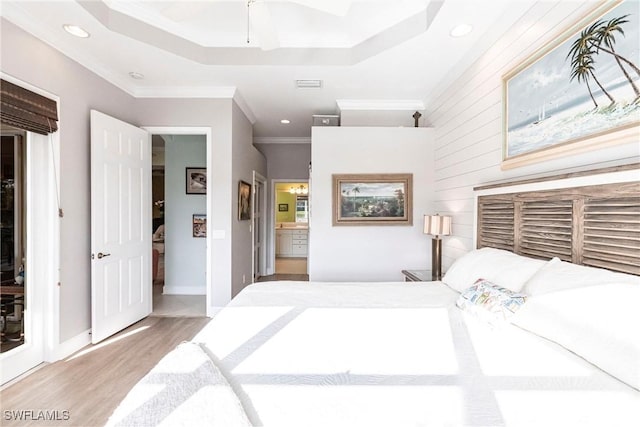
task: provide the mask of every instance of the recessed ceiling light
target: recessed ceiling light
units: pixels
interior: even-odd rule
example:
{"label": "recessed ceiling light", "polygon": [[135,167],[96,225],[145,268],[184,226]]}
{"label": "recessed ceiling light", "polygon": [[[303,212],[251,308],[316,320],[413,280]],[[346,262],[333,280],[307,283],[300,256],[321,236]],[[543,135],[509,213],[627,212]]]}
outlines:
{"label": "recessed ceiling light", "polygon": [[453,28],[450,33],[450,36],[455,37],[462,37],[468,35],[473,29],[472,25],[466,24],[460,24]]}
{"label": "recessed ceiling light", "polygon": [[144,75],[140,73],[136,72],[129,72],[129,76],[134,79],[139,80],[144,79]]}
{"label": "recessed ceiling light", "polygon": [[90,35],[86,30],[76,25],[67,24],[63,25],[63,27],[68,33],[81,38],[86,38],[90,37]]}
{"label": "recessed ceiling light", "polygon": [[283,124],[290,124],[290,120],[286,119],[282,119],[280,122]]}

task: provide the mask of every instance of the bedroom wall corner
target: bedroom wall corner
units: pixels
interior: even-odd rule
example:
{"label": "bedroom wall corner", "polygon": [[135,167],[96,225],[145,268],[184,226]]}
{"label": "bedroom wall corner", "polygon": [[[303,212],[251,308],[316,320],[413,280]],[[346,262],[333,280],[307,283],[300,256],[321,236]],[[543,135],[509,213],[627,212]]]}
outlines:
{"label": "bedroom wall corner", "polygon": [[234,100],[232,106],[232,200],[231,204],[232,220],[232,262],[231,285],[231,297],[237,295],[243,288],[252,283],[252,251],[253,247],[252,220],[239,221],[238,216],[238,185],[240,180],[251,184],[253,180],[253,170],[263,176],[267,176],[267,162],[265,157],[253,144],[253,131],[252,124]]}
{"label": "bedroom wall corner", "polygon": [[640,161],[640,148],[636,141],[575,154],[508,170],[501,170],[502,152],[502,76],[531,56],[538,49],[548,43],[586,14],[594,5],[589,2],[552,2],[538,1],[507,33],[497,37],[497,41],[454,81],[439,94],[430,95],[429,107],[425,114],[427,122],[434,127],[435,153],[435,207],[437,211],[451,215],[453,219],[452,227],[453,235],[443,239],[443,267],[445,271],[456,258],[473,249],[474,233],[474,194],[473,187],[490,182],[548,175],[636,162]]}
{"label": "bedroom wall corner", "polygon": [[207,187],[207,201],[209,209],[215,214],[207,220],[207,233],[216,233],[207,254],[211,275],[208,292],[208,301],[207,314],[213,314],[219,308],[227,304],[231,298],[231,286],[232,210],[233,195],[232,188],[232,99],[199,98],[195,99],[177,98],[141,98],[136,100],[138,122],[147,127],[207,127],[211,129],[211,150],[207,150],[207,168],[211,169],[211,179]]}
{"label": "bedroom wall corner", "polygon": [[[59,335],[57,344],[62,345],[91,328],[91,315],[90,206],[90,128],[89,113],[92,108],[124,121],[133,122],[135,99],[123,91],[42,41],[5,19],[0,17],[0,61],[2,72],[59,97],[59,112],[60,168],[59,172],[60,188],[60,204],[65,216],[60,219],[60,240]],[[56,355],[65,349],[61,347]]]}
{"label": "bedroom wall corner", "polygon": [[[311,281],[402,281],[402,269],[430,269],[430,239],[422,233],[422,216],[433,211],[433,129],[425,128],[373,127],[312,127],[312,170],[310,194],[311,209],[309,239],[309,272]],[[413,173],[413,226],[332,226],[332,174],[343,174],[348,173]]]}

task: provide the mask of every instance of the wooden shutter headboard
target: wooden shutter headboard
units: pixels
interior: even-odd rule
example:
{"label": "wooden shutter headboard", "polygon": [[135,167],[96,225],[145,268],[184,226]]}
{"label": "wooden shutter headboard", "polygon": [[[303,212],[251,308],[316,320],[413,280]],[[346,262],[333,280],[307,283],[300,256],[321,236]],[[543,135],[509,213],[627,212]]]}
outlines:
{"label": "wooden shutter headboard", "polygon": [[640,275],[640,182],[623,183],[507,194],[478,196],[477,248],[490,247],[509,250],[518,254],[542,259],[559,258],[573,263]]}

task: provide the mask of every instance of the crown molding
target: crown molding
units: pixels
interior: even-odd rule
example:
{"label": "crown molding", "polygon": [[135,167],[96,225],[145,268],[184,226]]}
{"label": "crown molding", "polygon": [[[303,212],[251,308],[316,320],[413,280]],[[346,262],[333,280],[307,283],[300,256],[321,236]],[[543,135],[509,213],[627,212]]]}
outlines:
{"label": "crown molding", "polygon": [[311,138],[309,137],[253,137],[253,144],[311,144]]}
{"label": "crown molding", "polygon": [[191,86],[158,86],[154,87],[150,86],[146,87],[141,86],[134,88],[134,96],[137,98],[205,98],[228,99],[232,99],[236,93],[236,87],[230,86],[209,86],[205,87]]}
{"label": "crown molding", "polygon": [[409,111],[424,110],[425,106],[422,100],[361,100],[339,99],[335,101],[341,111],[345,111],[352,110],[356,111],[369,110],[392,111],[392,110]]}

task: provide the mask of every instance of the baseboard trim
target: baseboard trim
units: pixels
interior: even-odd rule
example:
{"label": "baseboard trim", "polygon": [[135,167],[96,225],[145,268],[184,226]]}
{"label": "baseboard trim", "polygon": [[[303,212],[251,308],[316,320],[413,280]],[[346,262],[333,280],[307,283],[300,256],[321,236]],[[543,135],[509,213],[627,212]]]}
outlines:
{"label": "baseboard trim", "polygon": [[91,328],[61,343],[56,347],[46,362],[54,362],[65,358],[71,355],[77,351],[90,344],[91,344]]}
{"label": "baseboard trim", "polygon": [[181,286],[166,286],[166,284],[163,288],[163,294],[166,295],[206,295],[206,288],[204,287],[189,286],[185,287]]}

